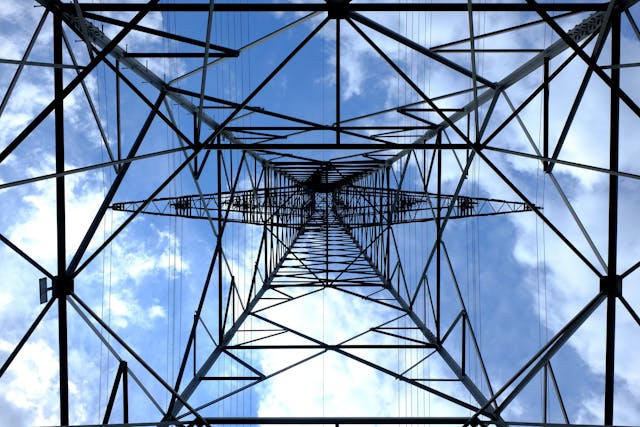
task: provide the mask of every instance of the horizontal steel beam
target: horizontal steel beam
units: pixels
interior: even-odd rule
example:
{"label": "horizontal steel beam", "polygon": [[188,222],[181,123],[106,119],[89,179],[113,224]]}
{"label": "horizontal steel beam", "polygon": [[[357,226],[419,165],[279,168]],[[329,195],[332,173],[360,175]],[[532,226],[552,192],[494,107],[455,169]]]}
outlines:
{"label": "horizontal steel beam", "polygon": [[[466,2],[458,3],[349,3],[342,6],[345,11],[362,12],[392,12],[401,11],[468,12],[468,6]],[[317,12],[328,11],[334,7],[328,3],[252,3],[236,4],[215,2],[215,13],[226,12]],[[547,11],[605,11],[608,3],[594,3],[582,2],[580,3],[541,3],[540,7]],[[473,11],[482,12],[511,12],[536,11],[534,7],[521,3],[473,3]],[[165,12],[209,12],[209,2],[204,3],[181,3],[177,4],[163,3],[153,6],[150,11]],[[80,3],[80,8],[84,11],[138,11],[142,4],[128,3],[94,4]],[[70,13],[74,11],[74,4],[64,5]]]}
{"label": "horizontal steel beam", "polygon": [[[303,131],[324,130],[335,131],[339,130],[337,126],[333,125],[323,125],[321,126],[237,126],[227,126],[226,129],[232,132],[267,131]],[[424,126],[401,125],[397,126],[345,126],[341,125],[339,129],[346,130],[388,130],[399,131],[418,130],[431,129],[435,127],[430,125]]]}
{"label": "horizontal steel beam", "polygon": [[469,150],[469,145],[461,143],[455,144],[423,143],[414,144],[388,143],[342,143],[338,144],[332,143],[257,143],[235,144],[209,144],[204,149],[227,150],[244,150],[249,151],[272,150],[367,150],[371,151],[388,150],[399,150],[446,149]]}
{"label": "horizontal steel beam", "polygon": [[[272,345],[229,345],[224,347],[224,349],[231,350],[270,350],[315,349],[337,350],[354,349],[413,349],[436,348],[435,344],[426,343],[422,344],[391,344],[387,345],[383,344],[351,344],[329,345],[314,345],[294,344]],[[324,273],[323,271],[319,271],[319,273]],[[290,286],[282,286],[287,288]]]}
{"label": "horizontal steel beam", "polygon": [[[211,424],[233,424],[280,425],[284,424],[289,425],[295,424],[302,425],[318,425],[322,424],[345,425],[408,424],[413,424],[424,425],[428,424],[451,425],[461,425],[469,420],[468,418],[460,417],[258,417],[222,417],[220,418],[206,418],[206,421]],[[487,421],[482,421],[480,425],[495,425],[495,422]]]}

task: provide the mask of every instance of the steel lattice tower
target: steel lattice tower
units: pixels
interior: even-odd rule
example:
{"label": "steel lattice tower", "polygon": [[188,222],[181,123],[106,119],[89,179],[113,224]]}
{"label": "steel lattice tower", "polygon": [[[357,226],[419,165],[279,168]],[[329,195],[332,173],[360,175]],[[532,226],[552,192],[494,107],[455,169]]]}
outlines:
{"label": "steel lattice tower", "polygon": [[[265,425],[286,424],[307,425],[612,425],[633,423],[638,382],[630,360],[640,320],[636,271],[640,265],[635,222],[639,175],[634,155],[640,114],[636,72],[640,50],[636,1],[371,3],[336,0],[308,3],[168,2],[122,3],[39,0],[15,6],[15,23],[4,17],[15,56],[1,58],[0,145],[4,290],[0,297],[5,332],[0,336],[2,405],[33,413],[33,420],[51,419],[53,407],[58,425]],[[295,390],[285,398],[298,404],[320,395],[322,411],[288,412],[273,384],[282,377]],[[56,387],[39,386],[25,367],[54,357]],[[338,399],[339,390],[367,380],[381,388]],[[18,398],[27,383],[38,392],[33,400]],[[45,230],[32,235],[21,224]],[[55,220],[55,231],[40,224]]]}

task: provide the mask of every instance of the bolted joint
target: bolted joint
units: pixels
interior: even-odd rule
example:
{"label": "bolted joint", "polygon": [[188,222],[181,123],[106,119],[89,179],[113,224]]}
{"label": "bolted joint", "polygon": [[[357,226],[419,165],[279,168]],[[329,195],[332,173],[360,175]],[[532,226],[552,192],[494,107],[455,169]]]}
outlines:
{"label": "bolted joint", "polygon": [[347,17],[349,12],[348,6],[351,0],[326,0],[328,8],[328,17],[331,19],[343,19]]}
{"label": "bolted joint", "polygon": [[482,151],[484,147],[482,143],[478,141],[476,141],[471,144],[474,151],[479,152],[481,152]]}
{"label": "bolted joint", "polygon": [[619,274],[615,276],[605,276],[600,279],[600,292],[601,292],[609,296],[613,296],[617,297],[622,296],[622,278]]}
{"label": "bolted joint", "polygon": [[468,421],[468,425],[471,427],[482,427],[484,424],[480,422],[480,421],[477,417],[473,417]]}
{"label": "bolted joint", "polygon": [[56,276],[52,283],[52,295],[54,298],[62,296],[66,296],[71,295],[74,291],[74,282],[73,278],[65,275],[64,277]]}

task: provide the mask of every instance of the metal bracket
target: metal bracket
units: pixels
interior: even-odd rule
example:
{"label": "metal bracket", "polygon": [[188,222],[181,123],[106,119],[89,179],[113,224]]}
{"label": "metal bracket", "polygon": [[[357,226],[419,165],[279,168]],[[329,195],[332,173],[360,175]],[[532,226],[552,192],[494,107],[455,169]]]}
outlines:
{"label": "metal bracket", "polygon": [[346,18],[349,12],[348,7],[350,0],[326,0],[328,7],[328,17],[331,19],[342,19]]}
{"label": "metal bracket", "polygon": [[622,296],[622,282],[623,280],[621,275],[617,275],[615,276],[603,276],[600,280],[600,292],[610,296],[614,296],[618,297]]}
{"label": "metal bracket", "polygon": [[47,279],[48,278],[44,277],[39,279],[39,288],[40,304],[44,304],[44,303],[48,302],[48,296],[47,291],[51,290],[53,288],[51,287],[47,287]]}

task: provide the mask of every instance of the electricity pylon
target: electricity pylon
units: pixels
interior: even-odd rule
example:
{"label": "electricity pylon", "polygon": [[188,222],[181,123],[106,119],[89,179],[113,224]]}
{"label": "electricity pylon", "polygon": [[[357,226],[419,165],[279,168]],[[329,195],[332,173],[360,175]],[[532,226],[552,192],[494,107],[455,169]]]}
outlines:
{"label": "electricity pylon", "polygon": [[[398,257],[391,273],[392,251],[398,254],[399,248],[387,238],[396,224],[493,215],[532,210],[524,203],[490,199],[403,191],[388,186],[380,188],[349,185],[349,172],[341,172],[339,163],[319,166],[317,170],[310,170],[307,179],[292,186],[157,199],[151,201],[119,202],[111,207],[116,210],[166,216],[207,219],[265,226],[268,234],[275,236],[280,249],[275,263],[261,285],[256,282],[257,264],[248,295],[242,298],[232,278],[220,315],[224,312],[218,343],[181,395],[186,401],[203,381],[236,381],[236,387],[211,402],[267,380],[275,374],[261,372],[259,367],[237,360],[236,364],[252,372],[250,376],[212,376],[208,373],[223,354],[240,350],[246,360],[256,359],[247,355],[248,351],[282,349],[296,350],[308,349],[323,353],[330,350],[363,363],[397,379],[436,395],[469,410],[478,410],[474,406],[427,385],[436,379],[425,378],[420,379],[377,365],[373,361],[348,353],[350,349],[370,350],[391,349],[395,350],[418,349],[425,351],[424,358],[435,352],[451,370],[452,377],[464,385],[480,406],[486,405],[479,415],[501,426],[504,422],[494,411],[495,407],[465,372],[466,352],[464,345],[459,361],[448,352],[440,333],[440,324],[436,319],[437,336],[422,320],[427,313],[419,313],[414,307],[419,288],[411,296],[406,278],[401,278],[402,261]],[[363,320],[361,332],[341,343],[329,344],[297,330],[296,324],[279,324],[261,315],[283,304],[327,288],[340,291],[386,308],[392,318],[383,324],[368,324]],[[474,348],[478,346],[462,302],[457,321],[469,329]],[[270,338],[286,339],[290,335],[307,340],[305,344],[271,343]],[[391,335],[401,340],[394,344],[380,344],[366,335],[380,336]],[[236,336],[243,325],[245,331],[257,333],[258,337],[246,342]],[[326,173],[326,167],[334,168],[341,178],[340,182],[331,182]],[[395,422],[430,422],[426,419],[394,417]],[[413,326],[407,328],[396,325],[404,317],[411,319]],[[262,325],[244,326],[250,316],[258,319]],[[302,360],[296,360],[279,372],[296,367]],[[181,406],[173,401],[172,414],[176,416]],[[208,212],[225,212],[218,218],[208,217]],[[440,290],[436,289],[435,304],[440,307]],[[364,337],[370,338],[368,343],[350,344]],[[362,236],[365,231],[378,237],[368,240]],[[465,423],[463,418],[450,418],[449,422]],[[323,176],[321,186],[314,182],[319,173]],[[361,240],[368,243],[365,248],[356,237],[357,228]],[[282,236],[280,230],[289,230],[288,236]],[[262,330],[270,331],[270,335],[260,336]],[[483,377],[489,377],[483,366]],[[360,422],[376,422],[362,418]]]}
{"label": "electricity pylon", "polygon": [[[617,309],[638,325],[635,299],[621,292],[640,265],[637,247],[626,243],[621,200],[636,193],[637,173],[620,159],[625,135],[633,130],[640,114],[632,83],[637,63],[621,57],[621,43],[637,44],[636,1],[568,3],[361,3],[337,0],[320,3],[92,3],[37,0],[41,17],[30,34],[21,60],[1,58],[11,71],[0,106],[0,120],[22,112],[28,119],[12,121],[0,144],[0,164],[7,165],[0,186],[9,221],[0,236],[9,254],[27,265],[43,306],[0,366],[0,383],[9,378],[28,344],[53,316],[56,325],[59,425],[91,423],[73,412],[78,384],[69,378],[83,373],[68,352],[80,349],[90,333],[95,347],[106,353],[109,390],[89,418],[108,424],[179,425],[240,424],[324,424],[567,425],[581,414],[580,397],[599,383],[597,425],[609,425],[625,416],[616,397],[626,386],[616,373],[616,347],[633,339],[616,340]],[[97,312],[94,282],[100,258],[139,225],[136,219],[156,217],[199,219],[204,245],[193,264],[208,266],[188,303],[195,314],[178,346],[179,359],[159,369],[157,340],[112,324],[109,317]],[[408,409],[376,415],[258,416],[253,404],[239,399],[295,370],[305,383],[316,373],[302,368],[333,354],[391,379],[425,402],[438,402],[436,413]],[[556,314],[536,343],[531,333],[542,321],[525,324],[526,311],[509,300],[510,316],[488,334],[503,339],[494,347],[481,339],[482,306],[499,312],[498,296],[509,293],[526,279],[508,281],[514,237],[501,235],[501,224],[516,216],[534,218],[563,248],[593,291],[574,306]],[[48,216],[56,219],[54,266],[10,235],[34,182],[53,182]],[[103,191],[77,243],[70,244],[73,178],[92,178],[97,170],[105,172]],[[571,372],[583,359],[571,352],[572,339],[605,310],[593,336],[602,342],[602,371],[578,380]],[[580,173],[604,175],[606,192],[595,214],[578,202]],[[459,279],[464,260],[486,254],[483,260],[497,271],[491,286],[470,277],[484,266],[467,262],[466,280]],[[25,110],[21,82],[50,89],[32,114]],[[349,305],[342,318],[350,327],[332,323],[325,329],[324,299]],[[480,251],[479,235],[465,234],[456,224],[477,227],[481,220],[498,237]],[[555,210],[539,204],[535,170],[555,192]],[[322,297],[322,315],[283,316],[292,306],[316,310]],[[28,162],[47,152],[54,168],[43,172]],[[587,213],[597,216],[607,210],[606,231],[601,231]],[[368,74],[369,89],[358,93],[357,73]],[[595,105],[603,111],[586,124],[582,113]],[[563,261],[535,260],[566,273]],[[118,215],[113,229],[106,231],[109,209]],[[188,191],[170,190],[178,182],[187,182]],[[329,75],[311,74],[329,63]],[[479,179],[478,163],[492,176]],[[98,139],[100,155],[87,149]],[[268,358],[287,350],[289,359]],[[80,395],[89,396],[96,391],[87,385]],[[146,16],[166,22],[155,26]],[[492,296],[481,302],[480,290]]]}

